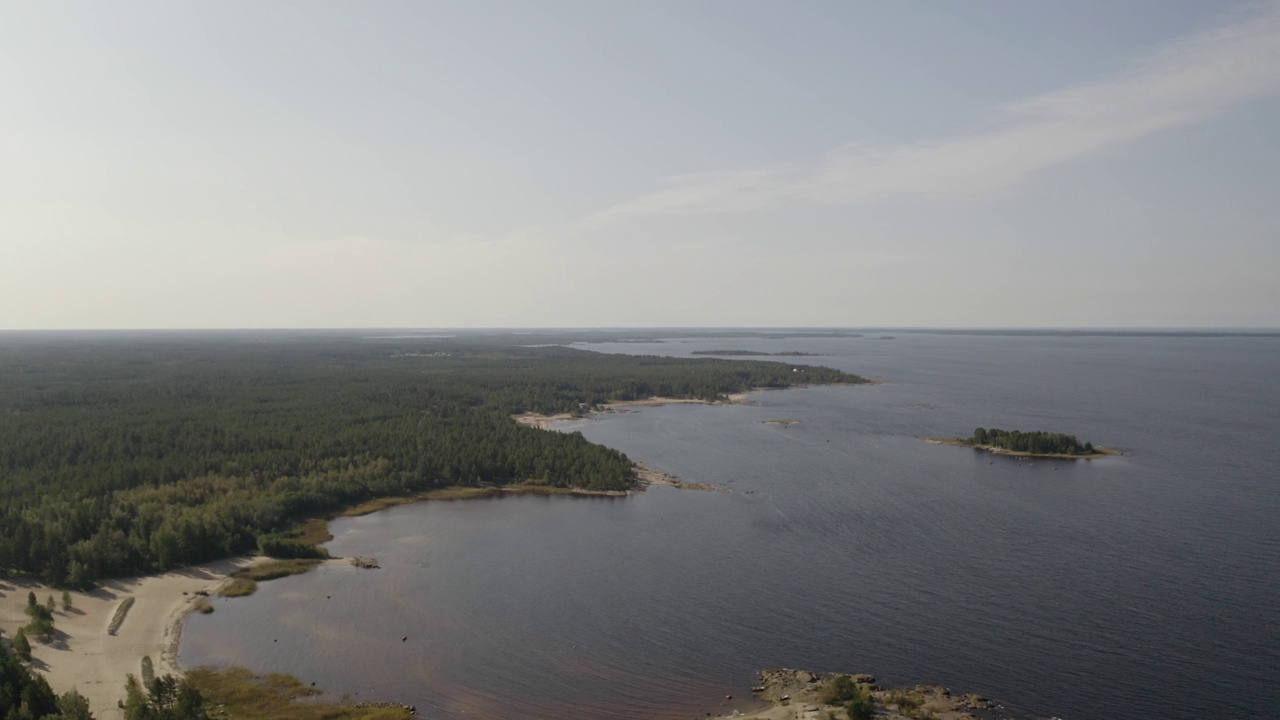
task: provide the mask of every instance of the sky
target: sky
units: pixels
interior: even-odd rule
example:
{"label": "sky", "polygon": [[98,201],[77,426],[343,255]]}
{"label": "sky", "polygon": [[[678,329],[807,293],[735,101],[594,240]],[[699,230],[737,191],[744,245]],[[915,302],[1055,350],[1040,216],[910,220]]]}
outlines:
{"label": "sky", "polygon": [[531,2],[36,2],[0,4],[0,328],[625,327],[1280,327],[1280,1],[1111,0]]}

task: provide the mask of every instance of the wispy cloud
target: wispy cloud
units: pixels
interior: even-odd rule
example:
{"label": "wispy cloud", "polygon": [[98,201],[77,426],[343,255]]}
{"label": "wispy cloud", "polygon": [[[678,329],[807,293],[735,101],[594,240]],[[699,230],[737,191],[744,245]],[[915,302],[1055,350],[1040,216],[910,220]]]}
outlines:
{"label": "wispy cloud", "polygon": [[1178,40],[1155,51],[1121,73],[1097,81],[1042,94],[994,108],[987,123],[962,135],[895,146],[850,145],[833,151],[817,161],[791,168],[757,169],[693,174],[670,178],[664,189],[600,211],[577,224],[582,228],[605,226],[628,216],[731,212],[790,204],[858,204],[902,196],[984,196],[1006,188],[1038,170],[1168,129],[1209,119],[1242,102],[1280,92],[1280,3],[1269,2],[1242,21]]}

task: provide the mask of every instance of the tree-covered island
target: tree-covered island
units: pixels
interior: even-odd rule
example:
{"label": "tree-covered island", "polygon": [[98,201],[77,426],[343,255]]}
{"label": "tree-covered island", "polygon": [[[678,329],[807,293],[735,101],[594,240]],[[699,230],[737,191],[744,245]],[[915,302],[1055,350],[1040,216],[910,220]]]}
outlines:
{"label": "tree-covered island", "polygon": [[1087,459],[1117,454],[1114,450],[1094,446],[1091,442],[1081,443],[1076,436],[1055,432],[990,429],[978,427],[969,438],[927,438],[929,442],[969,447],[1001,455],[1029,458],[1064,459]]}

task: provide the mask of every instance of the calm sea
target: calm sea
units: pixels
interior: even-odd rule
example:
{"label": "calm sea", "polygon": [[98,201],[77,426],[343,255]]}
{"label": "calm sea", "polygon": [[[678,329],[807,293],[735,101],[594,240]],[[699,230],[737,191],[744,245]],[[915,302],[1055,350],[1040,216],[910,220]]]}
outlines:
{"label": "calm sea", "polygon": [[[180,651],[183,666],[234,664],[291,674],[356,699],[413,702],[423,716],[445,718],[686,718],[747,707],[755,669],[774,666],[871,673],[892,684],[934,682],[996,698],[1028,717],[1058,716],[1068,720],[1279,717],[1280,700],[1280,340],[1269,338],[984,337],[911,334],[892,339],[707,340],[589,346],[599,351],[678,355],[713,348],[825,353],[787,361],[823,363],[885,381],[875,386],[814,388],[758,393],[752,406],[674,406],[650,408],[563,425],[688,480],[727,485],[732,495],[658,488],[629,498],[516,498],[419,504],[334,522],[333,554],[376,556],[384,569],[366,572],[341,565],[266,584],[251,598],[215,601],[216,613],[190,618]],[[1125,454],[1093,462],[1022,462],[922,442],[922,436],[967,435],[977,426],[1067,431]]]}

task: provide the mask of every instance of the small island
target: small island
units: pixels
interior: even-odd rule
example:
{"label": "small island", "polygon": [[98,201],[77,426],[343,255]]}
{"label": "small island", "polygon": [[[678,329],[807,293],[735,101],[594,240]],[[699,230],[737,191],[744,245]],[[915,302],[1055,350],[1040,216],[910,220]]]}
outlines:
{"label": "small island", "polygon": [[771,703],[769,707],[743,715],[732,715],[745,720],[781,720],[838,718],[842,720],[969,720],[1012,720],[1012,716],[999,704],[983,696],[970,693],[954,693],[941,685],[918,685],[911,687],[890,688],[879,684],[874,676],[863,674],[829,674],[780,668],[760,671],[760,683],[752,688],[753,697]]}
{"label": "small island", "polygon": [[1088,459],[1120,454],[1107,448],[1096,447],[1090,442],[1082,443],[1073,435],[1040,431],[1009,431],[998,429],[986,429],[978,427],[970,438],[926,438],[928,442],[968,447],[997,454],[1022,458],[1063,459]]}

